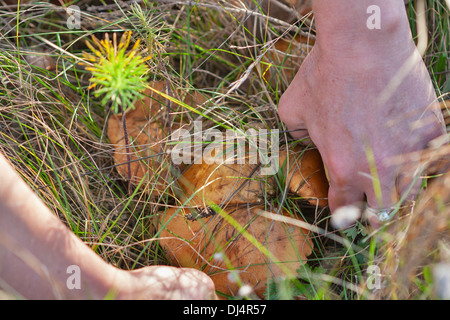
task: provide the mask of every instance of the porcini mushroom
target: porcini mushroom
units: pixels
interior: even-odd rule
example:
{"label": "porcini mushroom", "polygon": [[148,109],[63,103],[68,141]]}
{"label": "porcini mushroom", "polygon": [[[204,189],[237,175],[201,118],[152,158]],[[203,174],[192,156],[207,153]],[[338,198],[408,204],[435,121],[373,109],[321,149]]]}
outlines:
{"label": "porcini mushroom", "polygon": [[[247,157],[243,163],[205,162],[180,166],[182,170],[179,176],[171,177],[178,182],[173,195],[182,206],[166,210],[160,217],[160,243],[173,264],[183,267],[192,267],[202,270],[210,275],[216,286],[217,290],[227,295],[236,294],[241,284],[250,285],[256,294],[262,297],[269,278],[296,274],[296,269],[306,262],[314,247],[309,230],[301,217],[293,217],[302,223],[302,227],[271,219],[264,215],[264,200],[275,192],[276,176],[264,176],[259,173],[260,166],[249,162]],[[278,153],[279,175],[283,177],[288,191],[296,194],[315,206],[326,206],[327,200],[328,185],[320,155],[316,149],[305,150],[299,147],[282,150]],[[132,143],[132,160],[159,154],[164,151],[168,128],[165,124],[163,98],[151,90],[149,97],[136,104],[134,110],[127,111],[126,119]],[[132,182],[136,184],[145,179],[155,183],[155,176],[166,177],[169,173],[161,157],[132,162]],[[128,176],[127,166],[122,164],[127,160],[121,127],[121,115],[113,115],[109,121],[108,135],[114,146],[114,160],[118,165],[117,170],[124,178]],[[161,192],[167,188],[167,179],[160,179],[152,189]],[[187,96],[189,105],[202,103],[202,99],[195,96]],[[164,92],[165,88],[164,83],[156,82],[150,85],[158,91]],[[271,208],[286,217],[289,213],[283,209]]]}
{"label": "porcini mushroom", "polygon": [[[134,108],[126,110],[126,122],[130,144],[129,148],[131,155],[131,182],[136,185],[144,181],[151,181],[153,193],[163,192],[167,189],[169,172],[168,167],[169,156],[165,153],[169,130],[167,103],[166,99],[156,92],[166,93],[166,81],[154,81],[148,85],[154,89],[146,89],[144,92],[144,98],[136,102]],[[128,179],[127,150],[124,136],[122,114],[112,114],[108,121],[108,125],[107,136],[114,147],[113,152],[114,162],[117,166],[116,169],[123,178]],[[195,105],[203,103],[206,100],[198,93],[191,95],[187,93],[182,102]],[[170,128],[174,131],[178,126],[178,124],[172,124]]]}
{"label": "porcini mushroom", "polygon": [[[168,256],[175,265],[196,268],[208,274],[214,282],[217,291],[225,295],[236,295],[242,284],[251,286],[255,293],[262,299],[268,279],[296,275],[296,270],[304,263],[313,250],[313,243],[308,230],[269,219],[259,214],[264,210],[264,206],[243,207],[237,206],[229,206],[226,213],[215,213],[200,217],[193,215],[185,208],[178,209],[172,208],[168,210],[160,222],[166,225],[162,228],[160,243],[166,250]],[[233,220],[233,224],[224,219],[223,214],[229,215]],[[287,211],[282,211],[282,215],[288,215]],[[303,221],[299,216],[295,218]],[[236,223],[241,227],[236,227]]]}

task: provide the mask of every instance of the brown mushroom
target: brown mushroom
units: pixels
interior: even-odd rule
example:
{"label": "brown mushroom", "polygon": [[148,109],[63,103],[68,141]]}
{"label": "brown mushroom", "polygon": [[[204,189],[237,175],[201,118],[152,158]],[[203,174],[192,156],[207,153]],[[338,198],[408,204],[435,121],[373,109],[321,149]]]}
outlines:
{"label": "brown mushroom", "polygon": [[[210,275],[219,291],[225,294],[236,294],[241,284],[249,284],[261,298],[269,278],[289,275],[295,275],[297,268],[303,264],[312,252],[313,246],[309,230],[267,218],[259,213],[264,213],[263,200],[274,191],[276,176],[264,176],[260,174],[260,165],[250,164],[247,157],[243,164],[233,163],[204,161],[190,165],[181,165],[182,174],[176,178],[178,185],[175,196],[183,205],[180,209],[172,208],[160,216],[160,243],[173,263],[182,267],[192,267],[202,270]],[[135,160],[164,152],[168,132],[165,99],[150,89],[146,98],[136,104],[135,109],[127,111],[126,118],[131,144],[131,159]],[[279,152],[279,178],[283,177],[288,191],[295,193],[314,205],[326,206],[328,185],[320,155],[317,150],[303,150],[300,146]],[[150,192],[161,192],[167,189],[168,161],[159,156],[132,162],[132,182],[136,184],[144,179],[149,182]],[[124,178],[128,176],[127,158],[122,125],[122,115],[113,115],[109,121],[108,135],[115,149],[114,158],[119,172]],[[204,101],[200,98],[192,95],[183,100],[186,104],[194,105]],[[161,92],[165,92],[165,84],[160,81],[150,84],[154,89]],[[217,213],[211,208],[220,208],[224,212]],[[277,210],[283,215],[289,215],[285,210]],[[296,221],[304,222],[299,216]]]}
{"label": "brown mushroom", "polygon": [[[165,98],[154,92],[155,90],[166,94],[166,81],[156,81],[149,84],[154,90],[148,89],[144,91],[144,98],[136,102],[134,109],[130,109],[125,112],[126,123],[130,144],[129,148],[131,159],[131,182],[136,185],[144,181],[151,181],[152,185],[151,189],[157,193],[165,191],[168,184],[169,172],[168,168],[169,160],[169,155],[165,154],[166,149],[165,147],[169,131],[167,103]],[[117,170],[122,177],[128,180],[127,150],[124,135],[122,114],[112,114],[108,122],[107,136],[114,147],[113,155]],[[193,95],[186,95],[182,102],[191,105],[202,104],[205,100],[201,95],[197,93]],[[178,128],[177,124],[172,124],[171,131]]]}
{"label": "brown mushroom", "polygon": [[[240,203],[250,203],[254,204],[261,203],[267,195],[273,194],[274,176],[264,176],[259,174],[259,165],[244,164],[231,163],[208,164],[204,162],[200,164],[193,164],[186,169],[183,175],[178,178],[178,182],[184,192],[178,195],[183,199],[189,199],[190,205],[205,207],[211,203],[219,205],[226,205]],[[298,146],[290,150],[284,150],[280,151],[278,160],[280,169],[286,182],[288,191],[299,195],[313,205],[318,205],[323,207],[327,206],[328,182],[319,152],[315,149],[303,150]]]}
{"label": "brown mushroom", "polygon": [[[265,187],[270,194],[275,177],[258,175],[258,166],[247,164],[206,164],[192,164],[178,180],[183,193],[179,198],[186,207],[168,210],[161,218],[161,244],[174,264],[184,267],[193,267],[208,273],[214,282],[218,291],[228,295],[233,295],[237,293],[241,284],[250,285],[258,296],[262,297],[269,279],[284,276],[288,273],[295,274],[295,270],[304,263],[312,251],[313,247],[309,231],[265,218],[259,215],[265,206],[256,204],[263,201]],[[327,202],[328,183],[319,153],[316,149],[306,150],[297,147],[290,150],[282,150],[279,155],[280,172],[284,175],[288,190],[304,198],[314,205],[326,206]],[[268,252],[273,253],[277,261],[282,262],[281,267],[275,263],[258,247],[225,218],[211,209],[212,204],[221,205],[226,213],[255,239],[266,246]],[[286,211],[282,209],[282,215],[288,215]],[[304,221],[299,217],[294,217],[299,221]]]}
{"label": "brown mushroom", "polygon": [[[264,206],[244,207],[231,206],[222,214],[217,213],[204,217],[196,217],[185,208],[178,209],[172,208],[168,210],[161,221],[162,228],[160,244],[165,248],[168,256],[174,265],[196,268],[205,272],[212,278],[218,291],[226,295],[236,295],[241,285],[249,285],[259,297],[263,297],[267,282],[271,278],[285,277],[296,275],[296,270],[305,263],[308,256],[312,253],[313,243],[308,230],[269,219],[259,214],[264,210]],[[224,219],[223,214],[230,216],[240,227],[235,226]],[[288,215],[287,211],[283,211],[282,215]],[[295,218],[302,221],[300,217]]]}
{"label": "brown mushroom", "polygon": [[264,198],[264,190],[267,180],[274,180],[269,176],[265,177],[258,175],[259,166],[251,164],[223,163],[218,163],[208,164],[204,162],[203,163],[190,165],[178,179],[178,183],[183,191],[179,196],[183,199],[190,199],[190,204],[192,205],[205,207],[212,203],[219,205],[226,205],[240,203],[261,203]]}
{"label": "brown mushroom", "polygon": [[325,170],[320,154],[317,149],[303,150],[297,146],[293,150],[280,152],[279,160],[280,164],[280,168],[283,172],[289,191],[295,193],[309,201],[313,205],[318,205],[324,208],[328,203],[328,189],[329,185]]}

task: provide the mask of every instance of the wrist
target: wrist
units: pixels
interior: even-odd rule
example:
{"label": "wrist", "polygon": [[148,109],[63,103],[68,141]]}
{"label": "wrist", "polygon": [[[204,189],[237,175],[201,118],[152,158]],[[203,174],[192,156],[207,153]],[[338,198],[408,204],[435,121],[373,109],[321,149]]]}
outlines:
{"label": "wrist", "polygon": [[[410,50],[414,45],[403,1],[395,0],[336,0],[332,1],[316,0],[312,3],[315,15],[317,30],[317,44],[324,53],[336,54],[345,53],[351,57],[356,56],[360,57],[361,53],[368,54],[372,53],[378,55],[384,53],[399,53],[398,50]],[[367,9],[372,6],[376,6],[375,12]]]}

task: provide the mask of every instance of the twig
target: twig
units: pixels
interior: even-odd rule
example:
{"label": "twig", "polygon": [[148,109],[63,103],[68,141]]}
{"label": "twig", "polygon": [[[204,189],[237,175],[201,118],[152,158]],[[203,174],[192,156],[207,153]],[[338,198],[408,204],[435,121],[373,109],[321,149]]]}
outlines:
{"label": "twig", "polygon": [[124,111],[121,105],[119,105],[120,111],[122,115],[123,129],[126,148],[127,163],[128,175],[128,190],[131,194],[131,182],[132,184],[131,177],[131,159],[129,139],[127,127],[126,122],[126,116]]}

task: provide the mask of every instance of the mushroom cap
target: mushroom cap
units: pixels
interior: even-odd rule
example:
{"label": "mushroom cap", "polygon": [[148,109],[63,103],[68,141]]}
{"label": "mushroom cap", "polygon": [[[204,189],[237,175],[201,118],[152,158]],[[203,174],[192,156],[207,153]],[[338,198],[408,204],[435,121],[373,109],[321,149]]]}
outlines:
{"label": "mushroom cap", "polygon": [[[144,97],[136,102],[133,108],[128,109],[125,113],[126,124],[129,140],[129,150],[131,173],[131,182],[137,186],[144,178],[146,182],[151,182],[151,188],[147,184],[143,184],[153,194],[157,194],[166,191],[170,181],[169,170],[170,156],[165,153],[166,149],[166,144],[170,130],[174,131],[180,126],[179,123],[173,123],[169,129],[167,103],[165,98],[150,89],[146,89],[143,93]],[[124,135],[123,118],[122,114],[112,114],[108,121],[107,135],[114,149],[113,154],[114,162],[119,173],[124,179],[128,179],[127,148]],[[205,100],[199,93],[188,94],[182,99],[184,103],[192,105],[202,104]],[[167,88],[165,81],[157,81],[149,83],[151,87],[156,90],[165,93]],[[176,110],[179,106],[174,105],[172,112]]]}
{"label": "mushroom cap", "polygon": [[[188,209],[184,208],[179,209],[173,208],[168,209],[160,221],[162,226],[160,243],[164,248],[171,262],[178,266],[195,268],[203,271],[209,275],[215,284],[217,290],[227,295],[235,295],[243,284],[249,285],[259,297],[263,297],[267,282],[271,278],[275,278],[296,275],[296,270],[304,263],[313,250],[313,243],[310,236],[310,231],[279,221],[275,221],[258,214],[264,210],[264,206],[245,207],[233,206],[224,213],[218,213],[205,217],[192,220]],[[233,218],[245,232],[228,222],[221,214],[226,214]],[[261,247],[265,247],[271,256],[266,255]],[[288,216],[286,211],[282,209],[281,214]],[[295,218],[303,221],[299,216]],[[249,239],[249,235],[254,239]]]}
{"label": "mushroom cap", "polygon": [[[276,176],[261,175],[259,164],[253,164],[245,154],[243,163],[213,161],[204,154],[201,163],[178,166],[183,172],[175,179],[178,187],[170,189],[185,207],[168,209],[160,218],[160,243],[173,263],[179,266],[196,268],[209,274],[219,291],[234,296],[242,283],[251,286],[256,294],[262,298],[269,278],[295,275],[297,270],[312,252],[313,246],[309,230],[267,218],[260,213],[264,212],[263,200],[277,188]],[[126,111],[125,116],[129,137],[129,147],[131,162],[131,182],[138,185],[144,179],[149,184],[141,184],[151,193],[156,195],[166,191],[169,184],[171,162],[164,150],[169,132],[166,99],[149,89],[143,93],[147,96],[136,103],[135,108]],[[305,150],[298,146],[287,150],[281,150],[278,155],[279,170],[277,175],[285,181],[287,191],[295,193],[314,205],[327,206],[328,183],[319,152],[314,149]],[[114,147],[114,158],[119,174],[128,179],[127,150],[124,137],[122,114],[111,116],[108,122],[108,136]],[[205,99],[198,94],[187,95],[183,99],[184,103],[194,105],[203,103]],[[151,85],[156,91],[166,92],[165,82],[152,82]],[[220,206],[224,212],[216,213],[211,209],[212,203]],[[288,211],[276,209],[282,216],[288,216]],[[181,125],[179,120],[177,125],[171,125],[172,132]],[[212,152],[209,156],[214,159],[216,154]],[[294,217],[299,221],[304,221],[299,217]]]}
{"label": "mushroom cap", "polygon": [[282,151],[279,156],[280,168],[283,172],[289,190],[308,200],[313,205],[318,205],[324,208],[328,203],[328,199],[327,201],[329,185],[325,170],[319,151],[316,149],[303,150],[297,146],[288,151],[286,150]]}
{"label": "mushroom cap", "polygon": [[203,162],[200,164],[194,164],[188,167],[182,175],[178,178],[178,182],[183,192],[180,196],[183,199],[192,199],[188,202],[192,205],[205,207],[212,203],[219,205],[227,205],[241,203],[261,203],[264,199],[264,187],[267,181],[272,181],[274,177],[265,177],[258,174],[259,166],[247,163],[243,164],[231,163],[232,164],[223,163],[214,163],[210,164]]}
{"label": "mushroom cap", "polygon": [[[267,195],[273,194],[276,185],[274,176],[261,175],[258,165],[249,164],[248,157],[245,164],[233,163],[210,163],[191,164],[177,180],[183,192],[179,196],[184,201],[188,199],[190,205],[205,207],[212,203],[223,206],[232,204],[247,203],[255,204],[262,203]],[[312,205],[318,205],[324,207],[328,204],[327,200],[328,192],[328,182],[320,154],[316,149],[303,150],[298,146],[291,149],[280,151],[278,155],[279,171],[283,176],[286,182],[288,191],[294,193],[308,201]]]}

